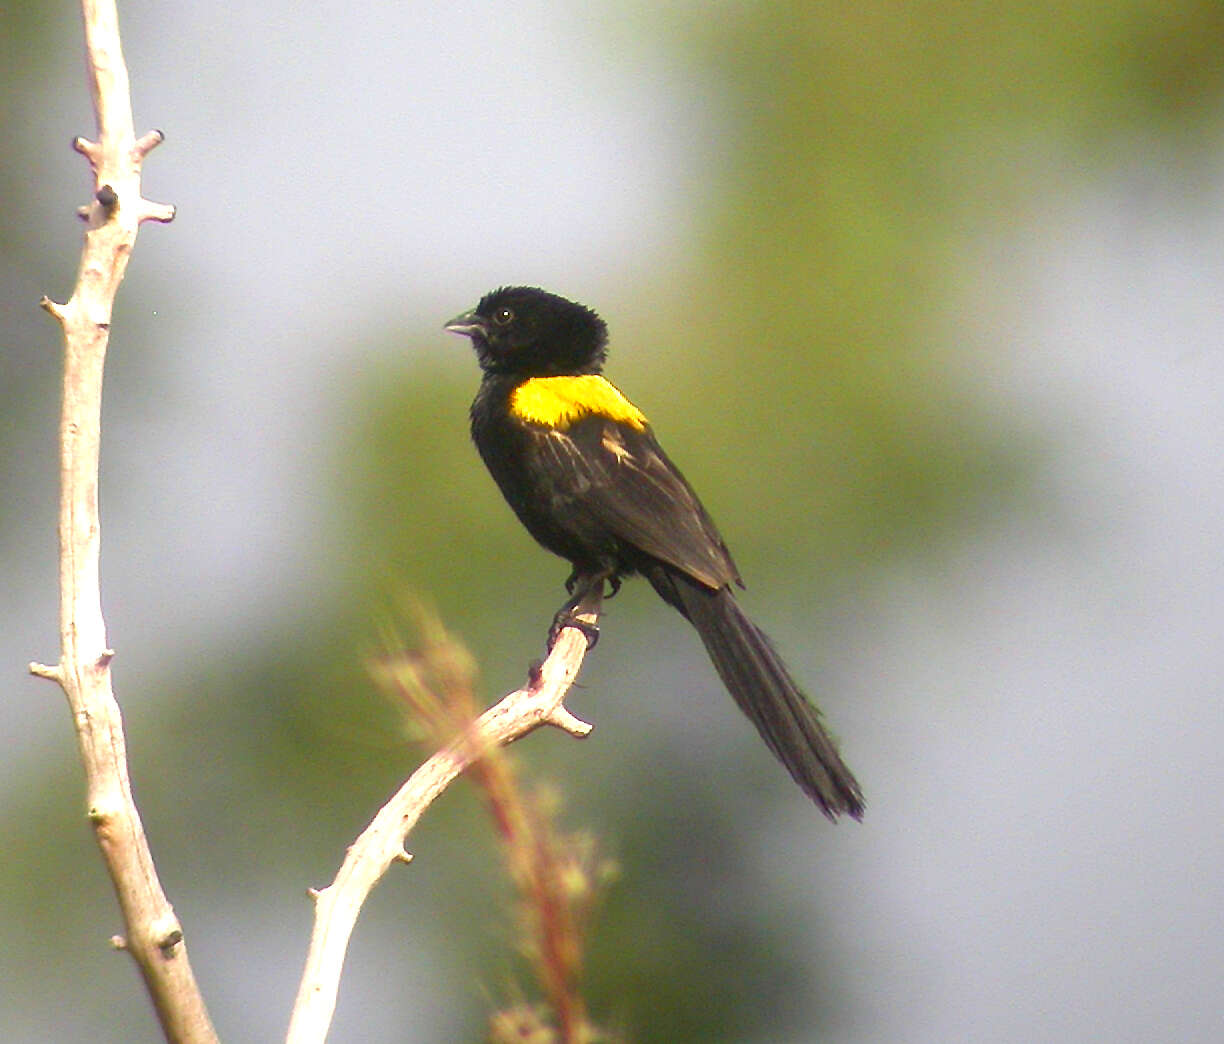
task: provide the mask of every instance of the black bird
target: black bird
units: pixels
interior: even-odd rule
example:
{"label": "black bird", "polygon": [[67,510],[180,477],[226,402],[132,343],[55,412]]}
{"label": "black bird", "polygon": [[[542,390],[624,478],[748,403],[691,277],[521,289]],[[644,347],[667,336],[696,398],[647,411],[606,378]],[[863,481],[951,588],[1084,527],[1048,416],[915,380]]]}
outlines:
{"label": "black bird", "polygon": [[738,605],[732,588],[744,585],[726,545],[693,490],[657,442],[643,413],[601,375],[607,351],[607,325],[593,310],[535,287],[505,287],[487,294],[474,309],[449,322],[445,329],[471,338],[484,376],[470,412],[474,443],[503,494],[527,530],[542,546],[572,563],[567,589],[573,596],[554,621],[553,636],[585,594],[608,581],[614,594],[622,578],[638,573],[695,627],[727,689],[793,778],[831,820],[844,813],[860,819],[864,808],[860,788],[821,722],[820,713],[799,688],[771,642]]}

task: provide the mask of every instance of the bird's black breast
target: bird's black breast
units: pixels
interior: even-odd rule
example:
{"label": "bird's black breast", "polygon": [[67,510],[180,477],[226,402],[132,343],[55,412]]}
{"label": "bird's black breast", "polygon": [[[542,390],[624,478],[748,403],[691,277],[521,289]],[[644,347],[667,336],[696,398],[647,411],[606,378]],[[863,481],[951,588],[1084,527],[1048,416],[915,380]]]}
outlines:
{"label": "bird's black breast", "polygon": [[509,505],[534,539],[547,549],[573,563],[576,568],[592,572],[607,569],[628,573],[632,568],[620,559],[618,542],[605,526],[593,525],[581,502],[588,486],[580,462],[568,458],[573,445],[563,431],[524,423],[510,414],[508,403],[518,382],[501,378],[486,378],[471,409],[471,434],[481,457]]}

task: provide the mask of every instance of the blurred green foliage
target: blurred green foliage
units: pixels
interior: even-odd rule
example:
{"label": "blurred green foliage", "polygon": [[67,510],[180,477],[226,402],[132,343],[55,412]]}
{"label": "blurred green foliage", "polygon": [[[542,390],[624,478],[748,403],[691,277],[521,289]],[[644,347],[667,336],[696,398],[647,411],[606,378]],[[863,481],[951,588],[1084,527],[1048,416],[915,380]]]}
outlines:
{"label": "blurred green foliage", "polygon": [[[685,271],[642,273],[641,315],[612,315],[612,375],[644,409],[727,533],[760,603],[788,597],[787,580],[861,575],[888,558],[952,538],[960,519],[1022,483],[1041,433],[1002,430],[949,371],[947,304],[976,241],[1023,219],[1030,199],[1115,161],[1148,136],[1175,135],[1191,151],[1223,110],[1224,6],[1216,0],[843,4],[800,2],[719,4],[717,19],[689,6],[641,15],[643,33],[658,31],[717,93],[729,116],[700,242]],[[352,571],[242,647],[184,665],[168,655],[164,677],[124,678],[127,687],[182,696],[131,721],[134,778],[160,867],[187,925],[240,896],[294,923],[304,949],[307,911],[297,893],[329,877],[344,847],[413,762],[396,716],[364,680],[363,662],[405,585],[426,590],[484,663],[487,698],[519,682],[559,598],[566,567],[537,550],[509,515],[466,440],[466,406],[478,378],[473,360],[456,342],[454,360],[403,364],[396,330],[387,328],[383,369],[354,379],[331,473],[318,478],[338,512],[332,531]],[[659,739],[615,720],[620,668],[603,661],[586,680],[608,692],[598,715],[614,746],[574,748],[533,736],[521,757],[565,780],[573,820],[595,831],[623,868],[593,938],[588,992],[593,1015],[643,1042],[821,1038],[809,1018],[837,1020],[837,954],[814,955],[803,928],[773,904],[726,809],[726,794],[752,770],[728,764],[718,780],[692,778]],[[80,815],[78,773],[62,769],[35,780],[4,809],[6,835],[22,838],[5,856],[3,940],[7,989],[105,1017],[124,996],[143,1025],[136,977],[97,946],[116,926],[112,901]],[[509,932],[487,927],[506,918],[488,829],[469,796],[446,796],[410,842],[423,858],[385,887],[380,913],[394,934],[433,933],[448,944],[435,961],[460,983],[442,1003],[467,1004],[466,1026],[478,1028],[499,985]],[[20,401],[55,395],[44,370],[14,364],[39,320],[4,305],[1,445],[10,461],[23,447]],[[192,953],[220,1028],[243,1040],[244,1012],[228,1005],[203,958],[226,949],[205,939]],[[50,264],[37,237],[3,230],[6,271],[46,272]],[[5,53],[33,55],[49,43],[42,18],[9,14]],[[622,594],[615,625],[632,632],[639,605],[650,614],[646,632],[683,626],[647,599]],[[41,67],[33,59],[8,68],[10,90],[27,89]],[[297,963],[299,953],[260,954],[257,941],[241,940],[251,961]],[[31,191],[12,164],[0,171],[9,200]],[[666,677],[635,699],[669,698]],[[789,798],[780,774],[770,795]]]}

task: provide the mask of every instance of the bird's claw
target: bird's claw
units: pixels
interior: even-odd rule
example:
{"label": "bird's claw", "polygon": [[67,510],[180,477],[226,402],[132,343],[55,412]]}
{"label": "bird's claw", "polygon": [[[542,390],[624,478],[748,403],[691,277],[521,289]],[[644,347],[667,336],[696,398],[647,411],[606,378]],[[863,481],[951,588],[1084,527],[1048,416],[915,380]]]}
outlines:
{"label": "bird's claw", "polygon": [[587,652],[593,649],[598,641],[600,633],[598,625],[578,618],[573,608],[565,607],[556,614],[549,631],[547,649],[551,652],[563,630],[572,627],[582,632],[587,640]]}

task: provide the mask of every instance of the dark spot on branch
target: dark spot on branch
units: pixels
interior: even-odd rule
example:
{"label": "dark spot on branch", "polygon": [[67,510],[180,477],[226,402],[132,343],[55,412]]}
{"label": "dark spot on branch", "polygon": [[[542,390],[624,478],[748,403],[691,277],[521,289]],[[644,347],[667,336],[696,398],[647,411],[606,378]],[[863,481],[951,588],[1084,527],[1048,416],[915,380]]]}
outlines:
{"label": "dark spot on branch", "polygon": [[528,688],[534,690],[538,688],[541,682],[541,678],[543,661],[539,659],[534,659],[528,666]]}

